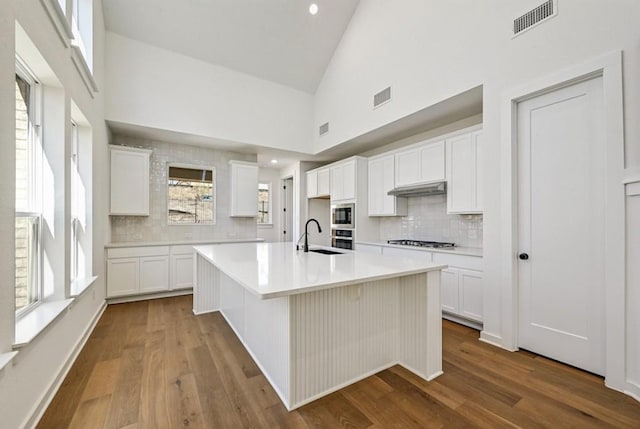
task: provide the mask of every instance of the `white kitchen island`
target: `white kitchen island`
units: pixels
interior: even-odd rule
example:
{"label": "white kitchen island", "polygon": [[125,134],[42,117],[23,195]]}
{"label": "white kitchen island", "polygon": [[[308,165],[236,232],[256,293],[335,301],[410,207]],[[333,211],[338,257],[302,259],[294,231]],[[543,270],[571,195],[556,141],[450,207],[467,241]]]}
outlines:
{"label": "white kitchen island", "polygon": [[287,408],[291,410],[391,366],[400,364],[426,380],[433,379],[442,373],[441,317],[440,300],[440,270],[447,266],[411,258],[394,257],[354,251],[333,256],[296,250],[292,243],[244,243],[219,246],[195,246],[194,314],[220,311],[271,384]]}

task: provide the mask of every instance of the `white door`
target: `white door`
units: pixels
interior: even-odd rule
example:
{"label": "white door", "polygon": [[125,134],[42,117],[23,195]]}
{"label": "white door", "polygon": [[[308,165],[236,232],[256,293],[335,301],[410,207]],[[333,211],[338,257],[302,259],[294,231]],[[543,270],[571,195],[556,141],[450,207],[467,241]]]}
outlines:
{"label": "white door", "polygon": [[293,241],[293,233],[294,235],[293,226],[293,178],[287,178],[283,180],[283,220],[282,241],[287,242]]}
{"label": "white door", "polygon": [[602,78],[594,78],[518,103],[518,151],[519,269],[519,346],[526,349],[598,374],[604,374],[604,232],[604,175],[605,147],[604,143]]}

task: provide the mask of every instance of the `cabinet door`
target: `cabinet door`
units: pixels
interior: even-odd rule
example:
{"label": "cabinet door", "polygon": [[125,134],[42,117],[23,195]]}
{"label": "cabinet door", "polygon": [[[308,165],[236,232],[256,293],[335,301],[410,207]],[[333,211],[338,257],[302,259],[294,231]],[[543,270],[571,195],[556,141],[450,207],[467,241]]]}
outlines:
{"label": "cabinet door", "polygon": [[317,171],[311,171],[306,173],[307,194],[307,198],[315,198],[318,194],[318,175]]}
{"label": "cabinet door", "polygon": [[418,148],[406,151],[395,154],[395,186],[403,186],[412,185],[420,182],[420,156]]}
{"label": "cabinet door", "polygon": [[343,190],[342,199],[355,199],[356,195],[356,166],[355,161],[350,161],[342,165],[343,172],[342,176],[343,182]]}
{"label": "cabinet door", "polygon": [[475,153],[472,140],[470,135],[468,134],[447,140],[447,179],[448,183],[447,198],[447,211],[450,213],[459,213],[471,210],[475,185],[474,174],[475,176]]}
{"label": "cabinet door", "polygon": [[107,297],[113,297],[137,294],[139,290],[139,258],[118,258],[107,260]]}
{"label": "cabinet door", "polygon": [[445,141],[439,141],[441,142],[431,143],[422,147],[419,154],[420,162],[420,177],[419,181],[424,183],[428,182],[441,181],[445,180]]}
{"label": "cabinet door", "polygon": [[483,280],[483,273],[478,271],[466,270],[460,270],[460,291],[461,295],[460,304],[460,314],[464,317],[478,321],[483,321],[483,290],[482,286]]}
{"label": "cabinet door", "polygon": [[319,170],[317,172],[317,196],[330,196],[330,172],[329,167],[325,169]]}
{"label": "cabinet door", "polygon": [[459,274],[458,270],[447,268],[441,271],[441,289],[442,311],[458,314],[459,312]]}
{"label": "cabinet door", "polygon": [[340,166],[335,166],[330,169],[330,191],[331,200],[335,200],[335,201],[344,199],[343,185],[344,179],[344,169]]}
{"label": "cabinet door", "polygon": [[235,217],[256,217],[258,208],[258,169],[257,164],[231,161],[231,207],[230,216]]}
{"label": "cabinet door", "polygon": [[378,158],[380,159],[370,160],[368,166],[368,216],[378,216],[384,214],[384,204],[383,200],[384,184],[384,158]]}
{"label": "cabinet door", "polygon": [[169,290],[169,256],[149,256],[149,257],[140,257],[140,293],[144,293]]}
{"label": "cabinet door", "polygon": [[150,151],[142,151],[119,149],[111,148],[110,153],[110,215],[149,215],[149,163]]}
{"label": "cabinet door", "polygon": [[186,254],[182,255],[171,255],[171,281],[170,288],[171,290],[191,288],[193,287],[194,280],[193,275],[194,275],[193,254]]}

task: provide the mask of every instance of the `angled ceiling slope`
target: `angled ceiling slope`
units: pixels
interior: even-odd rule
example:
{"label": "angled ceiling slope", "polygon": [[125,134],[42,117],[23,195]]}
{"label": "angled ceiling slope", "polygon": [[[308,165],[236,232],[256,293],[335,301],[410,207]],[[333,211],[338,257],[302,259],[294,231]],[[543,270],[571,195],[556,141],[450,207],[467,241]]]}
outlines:
{"label": "angled ceiling slope", "polygon": [[301,90],[310,93],[314,93],[335,50],[358,4],[358,0],[314,0],[319,6],[319,13],[313,17],[308,10],[311,0],[137,0],[108,0],[103,3],[106,29],[110,31],[165,49]]}

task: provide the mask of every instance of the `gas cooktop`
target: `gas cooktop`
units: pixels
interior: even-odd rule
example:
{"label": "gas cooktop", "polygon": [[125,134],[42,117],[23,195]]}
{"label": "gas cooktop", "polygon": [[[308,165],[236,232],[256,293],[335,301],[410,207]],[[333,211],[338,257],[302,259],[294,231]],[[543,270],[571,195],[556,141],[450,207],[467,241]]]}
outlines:
{"label": "gas cooktop", "polygon": [[400,240],[388,240],[387,243],[389,244],[409,246],[417,247],[438,248],[451,248],[455,247],[455,243],[429,241],[411,240],[402,239]]}

